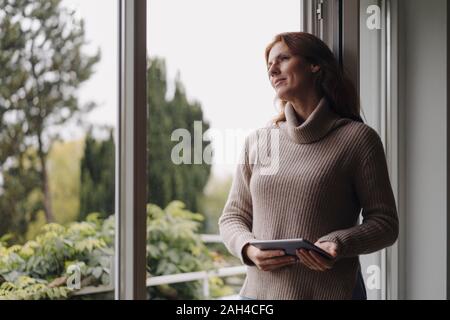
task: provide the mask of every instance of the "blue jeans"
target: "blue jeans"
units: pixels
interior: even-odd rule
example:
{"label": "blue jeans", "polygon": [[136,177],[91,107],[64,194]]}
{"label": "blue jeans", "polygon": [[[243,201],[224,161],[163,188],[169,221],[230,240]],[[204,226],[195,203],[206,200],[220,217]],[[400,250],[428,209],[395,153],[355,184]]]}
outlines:
{"label": "blue jeans", "polygon": [[[356,284],[352,295],[352,300],[367,300],[367,295],[363,277],[361,271],[361,269],[359,268],[357,276]],[[254,298],[248,297],[239,295],[239,300],[257,300]]]}
{"label": "blue jeans", "polygon": [[361,271],[361,269],[359,268],[357,276],[356,284],[352,295],[352,300],[367,300],[367,295],[364,280]]}

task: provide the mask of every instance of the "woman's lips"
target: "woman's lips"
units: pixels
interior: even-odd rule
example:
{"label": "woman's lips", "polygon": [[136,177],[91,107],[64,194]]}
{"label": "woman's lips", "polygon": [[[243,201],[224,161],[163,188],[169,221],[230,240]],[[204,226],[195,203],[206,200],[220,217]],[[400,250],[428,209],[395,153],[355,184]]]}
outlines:
{"label": "woman's lips", "polygon": [[277,80],[275,83],[275,88],[277,88],[281,83],[285,81],[285,79],[279,79],[281,80]]}

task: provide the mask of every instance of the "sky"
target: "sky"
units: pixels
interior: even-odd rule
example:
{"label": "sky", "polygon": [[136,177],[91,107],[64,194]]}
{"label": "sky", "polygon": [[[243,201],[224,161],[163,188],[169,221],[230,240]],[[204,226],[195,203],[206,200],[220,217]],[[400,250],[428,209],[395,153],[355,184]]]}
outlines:
{"label": "sky", "polygon": [[[189,99],[200,101],[206,119],[214,130],[223,136],[228,134],[227,138],[213,140],[213,149],[237,155],[242,147],[242,136],[254,129],[263,127],[278,113],[274,104],[275,94],[269,83],[264,58],[264,49],[276,33],[300,30],[300,0],[249,0],[245,1],[231,0],[224,1],[208,0],[147,0],[147,45],[148,55],[166,58],[169,85],[172,83],[178,71]],[[92,53],[99,46],[102,52],[102,58],[96,69],[96,73],[80,90],[80,101],[85,102],[93,100],[100,104],[87,118],[89,122],[101,125],[105,124],[115,126],[117,114],[117,8],[116,0],[64,0],[65,4],[75,9],[85,21],[87,39],[90,43],[88,49]],[[221,152],[217,152],[219,158],[213,165],[213,174],[223,176],[233,173],[236,164],[220,156]],[[238,139],[231,138],[237,134],[235,130],[242,132]],[[169,97],[174,87],[169,86]]]}

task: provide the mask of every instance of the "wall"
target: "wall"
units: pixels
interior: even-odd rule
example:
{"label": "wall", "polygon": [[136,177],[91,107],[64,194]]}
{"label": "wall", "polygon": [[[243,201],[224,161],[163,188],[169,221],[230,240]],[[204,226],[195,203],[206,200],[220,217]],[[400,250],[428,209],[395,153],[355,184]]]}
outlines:
{"label": "wall", "polygon": [[401,264],[400,298],[413,299],[445,299],[447,287],[447,197],[447,140],[446,136],[447,100],[447,5],[445,0],[399,0],[400,64],[400,104],[401,126],[404,130],[401,143],[405,163],[402,167],[405,180],[403,186],[405,203],[404,236],[404,259]]}

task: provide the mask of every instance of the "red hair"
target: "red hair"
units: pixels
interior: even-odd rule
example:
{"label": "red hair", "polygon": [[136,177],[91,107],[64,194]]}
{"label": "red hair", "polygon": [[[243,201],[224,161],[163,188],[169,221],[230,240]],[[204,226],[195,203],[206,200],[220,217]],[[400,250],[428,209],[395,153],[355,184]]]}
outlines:
{"label": "red hair", "polygon": [[[325,97],[328,101],[332,110],[342,117],[349,118],[363,123],[363,121],[360,115],[360,104],[358,95],[354,85],[341,68],[333,53],[325,43],[314,35],[304,32],[288,32],[276,35],[271,43],[266,48],[265,53],[266,65],[268,61],[269,54],[273,46],[279,42],[284,42],[290,50],[292,54],[299,56],[308,63],[320,66],[320,70],[315,73],[314,86],[318,94]],[[284,112],[284,108],[287,102],[282,100],[281,112],[274,120],[275,125],[286,120]]]}

